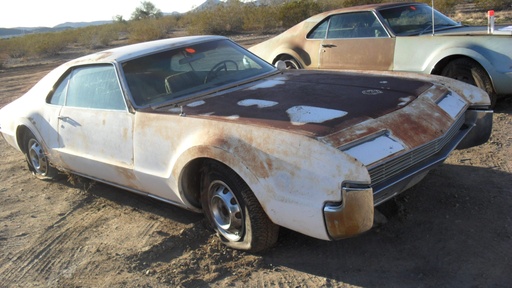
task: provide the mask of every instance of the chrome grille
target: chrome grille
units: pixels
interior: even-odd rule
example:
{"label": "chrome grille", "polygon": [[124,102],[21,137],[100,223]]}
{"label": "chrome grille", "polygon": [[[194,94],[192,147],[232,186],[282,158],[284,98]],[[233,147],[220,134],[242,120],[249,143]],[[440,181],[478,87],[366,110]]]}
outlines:
{"label": "chrome grille", "polygon": [[396,175],[417,163],[426,159],[437,153],[447,144],[453,139],[464,123],[464,115],[461,116],[447,132],[441,137],[422,146],[408,152],[370,169],[369,170],[372,183],[372,187]]}

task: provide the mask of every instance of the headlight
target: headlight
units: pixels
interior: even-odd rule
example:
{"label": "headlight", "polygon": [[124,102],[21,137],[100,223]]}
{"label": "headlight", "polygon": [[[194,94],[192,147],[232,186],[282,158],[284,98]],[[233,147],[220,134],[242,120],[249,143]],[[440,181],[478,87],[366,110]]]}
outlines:
{"label": "headlight", "polygon": [[367,166],[378,161],[396,153],[405,149],[403,145],[390,137],[387,132],[385,133],[350,147],[342,151],[352,156]]}

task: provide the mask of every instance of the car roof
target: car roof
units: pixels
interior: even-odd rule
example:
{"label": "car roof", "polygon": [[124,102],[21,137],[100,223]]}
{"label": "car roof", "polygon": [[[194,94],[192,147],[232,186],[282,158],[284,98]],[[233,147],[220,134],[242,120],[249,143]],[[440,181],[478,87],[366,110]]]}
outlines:
{"label": "car roof", "polygon": [[337,9],[328,11],[315,15],[308,19],[308,21],[319,21],[330,15],[334,14],[350,12],[367,11],[371,11],[378,10],[384,8],[389,8],[410,5],[428,5],[420,2],[395,2],[393,3],[382,3],[354,6]]}
{"label": "car roof", "polygon": [[208,41],[223,39],[229,39],[222,36],[190,36],[164,39],[128,45],[115,48],[87,55],[70,61],[63,65],[69,67],[79,65],[83,65],[101,63],[123,62],[132,59],[141,57],[145,55],[151,54],[156,52],[168,50],[169,48],[186,46]]}

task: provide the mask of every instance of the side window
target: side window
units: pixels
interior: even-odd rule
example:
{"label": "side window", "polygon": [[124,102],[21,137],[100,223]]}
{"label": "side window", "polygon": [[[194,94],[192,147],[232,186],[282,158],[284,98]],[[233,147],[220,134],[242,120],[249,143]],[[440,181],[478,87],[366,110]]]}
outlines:
{"label": "side window", "polygon": [[69,81],[70,75],[68,74],[58,85],[51,96],[48,102],[49,103],[54,105],[58,105],[62,106],[65,102],[65,98]]}
{"label": "side window", "polygon": [[387,37],[388,36],[384,29],[373,13],[368,11],[369,12],[363,12],[339,14],[331,17],[329,28],[327,34],[327,38],[332,39],[355,38],[364,38]]}
{"label": "side window", "polygon": [[307,37],[309,39],[324,39],[326,34],[328,25],[329,23],[329,19],[325,20],[321,23],[321,24],[317,26],[311,31]]}
{"label": "side window", "polygon": [[68,83],[65,105],[68,106],[101,109],[118,110],[125,110],[126,106],[123,97],[113,65],[99,65],[97,66],[86,66],[75,69],[71,74]]}

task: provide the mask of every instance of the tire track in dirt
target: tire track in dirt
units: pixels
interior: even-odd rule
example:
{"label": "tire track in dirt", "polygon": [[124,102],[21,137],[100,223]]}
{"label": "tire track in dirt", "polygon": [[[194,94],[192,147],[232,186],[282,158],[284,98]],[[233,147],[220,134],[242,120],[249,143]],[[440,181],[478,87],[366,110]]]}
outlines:
{"label": "tire track in dirt", "polygon": [[[73,214],[80,214],[81,221],[76,221],[76,218],[72,218],[71,221],[67,221],[70,217],[67,215],[60,219],[53,225],[47,228],[34,241],[38,245],[33,245],[29,249],[19,251],[19,253],[13,257],[9,263],[0,269],[0,274],[4,275],[0,282],[0,286],[8,287],[13,284],[22,285],[27,274],[38,275],[30,280],[37,282],[47,280],[53,271],[61,271],[67,269],[70,263],[79,258],[85,251],[80,246],[74,247],[68,247],[69,243],[79,243],[83,242],[81,236],[84,232],[97,226],[102,224],[101,214],[93,213],[94,212],[84,208],[84,201],[72,208]],[[68,222],[60,227],[57,225],[63,221]]]}
{"label": "tire track in dirt", "polygon": [[[8,254],[8,261],[2,260],[2,262],[7,264],[0,267],[0,275],[4,275],[0,281],[0,287],[21,286],[36,286],[40,283],[62,284],[72,278],[80,278],[82,274],[89,275],[98,275],[103,273],[107,270],[121,271],[129,269],[123,257],[118,257],[120,261],[113,265],[109,260],[118,253],[130,255],[147,247],[153,247],[153,236],[158,234],[161,225],[160,221],[145,217],[108,200],[89,194],[75,205],[71,210],[40,231],[33,241],[32,245],[23,244],[18,252]],[[120,228],[127,233],[115,233],[115,239],[109,236],[109,232]],[[91,260],[89,255],[100,254],[98,258]],[[18,250],[9,246],[9,251]],[[91,233],[96,236],[91,239]],[[147,219],[141,220],[139,216]],[[118,250],[119,246],[125,247]]]}

